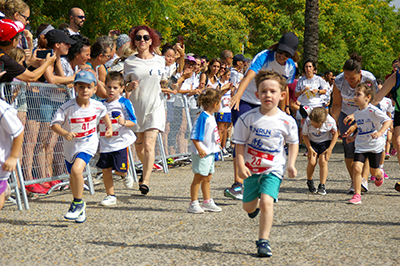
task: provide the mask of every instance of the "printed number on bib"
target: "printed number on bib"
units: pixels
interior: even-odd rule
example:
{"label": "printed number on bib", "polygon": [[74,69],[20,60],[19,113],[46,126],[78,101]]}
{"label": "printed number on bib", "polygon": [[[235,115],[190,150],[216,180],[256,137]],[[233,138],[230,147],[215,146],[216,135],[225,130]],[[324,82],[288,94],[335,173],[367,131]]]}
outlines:
{"label": "printed number on bib", "polygon": [[[111,119],[112,127],[113,132],[112,137],[116,137],[119,136],[119,132],[118,128],[119,128],[118,120],[116,119]],[[99,129],[100,133],[100,137],[105,137],[105,134],[107,130],[108,129],[103,120],[100,120]]]}
{"label": "printed number on bib", "polygon": [[83,138],[88,136],[96,132],[96,128],[97,120],[96,121],[97,115],[92,116],[83,118],[71,118],[70,122],[71,132],[77,133],[76,134],[75,138]]}
{"label": "printed number on bib", "polygon": [[250,148],[248,148],[247,153],[251,156],[251,160],[246,162],[245,166],[246,165],[252,173],[262,173],[269,169],[271,167],[264,164],[268,163],[265,161],[270,161],[272,162],[274,158],[274,155],[257,151],[257,150]]}

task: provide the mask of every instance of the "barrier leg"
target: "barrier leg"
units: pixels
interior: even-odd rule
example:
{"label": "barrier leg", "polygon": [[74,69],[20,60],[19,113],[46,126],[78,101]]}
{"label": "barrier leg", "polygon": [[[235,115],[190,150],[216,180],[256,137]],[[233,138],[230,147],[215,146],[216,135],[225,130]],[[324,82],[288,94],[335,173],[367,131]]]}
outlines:
{"label": "barrier leg", "polygon": [[164,171],[164,173],[169,173],[168,165],[167,162],[164,148],[162,140],[161,134],[160,132],[157,136],[157,139],[161,155],[162,162]]}
{"label": "barrier leg", "polygon": [[[29,210],[30,209],[27,194],[25,188],[25,182],[23,176],[19,159],[18,158],[16,168],[17,170],[19,183],[21,187],[21,192],[24,203],[25,210]],[[18,188],[18,185],[17,186]]]}
{"label": "barrier leg", "polygon": [[14,187],[16,197],[15,202],[17,204],[18,210],[22,211],[23,210],[21,200],[18,184],[15,173],[15,171],[14,170],[11,174],[10,178],[12,182],[11,183]]}
{"label": "barrier leg", "polygon": [[137,183],[138,181],[138,180],[135,168],[134,161],[131,148],[129,146],[128,158],[130,167],[129,168],[130,173],[133,178],[134,182]]}
{"label": "barrier leg", "polygon": [[90,166],[88,163],[86,166],[86,170],[87,178],[89,189],[90,194],[93,195],[95,193],[94,188],[94,187],[91,171]]}

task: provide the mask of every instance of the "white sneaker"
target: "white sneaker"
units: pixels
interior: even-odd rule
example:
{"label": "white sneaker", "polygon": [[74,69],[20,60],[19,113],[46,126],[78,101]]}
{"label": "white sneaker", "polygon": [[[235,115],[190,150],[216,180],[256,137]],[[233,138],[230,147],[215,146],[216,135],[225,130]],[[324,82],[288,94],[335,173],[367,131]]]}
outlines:
{"label": "white sneaker", "polygon": [[11,188],[9,184],[8,183],[7,181],[7,186],[5,192],[5,201],[7,201],[11,195]]}
{"label": "white sneaker", "polygon": [[353,182],[351,182],[351,186],[350,187],[347,191],[347,194],[351,194],[355,192]]}
{"label": "white sneaker", "polygon": [[115,196],[107,195],[100,203],[101,205],[106,206],[115,205],[117,202],[117,200]]}
{"label": "white sneaker", "polygon": [[361,191],[364,192],[368,192],[368,181],[366,179],[362,178],[361,187]]}
{"label": "white sneaker", "polygon": [[202,207],[202,208],[204,211],[215,212],[220,212],[223,210],[215,204],[213,200],[214,199],[210,199],[210,202],[206,203],[203,202]]}
{"label": "white sneaker", "polygon": [[199,214],[205,213],[204,212],[204,211],[200,206],[198,200],[194,201],[190,204],[190,205],[187,211],[190,213]]}
{"label": "white sneaker", "polygon": [[77,223],[81,223],[85,222],[86,218],[86,210],[84,209],[83,211],[78,217],[75,221]]}
{"label": "white sneaker", "polygon": [[134,181],[133,178],[129,173],[129,171],[126,176],[123,178],[124,182],[124,186],[129,189],[131,189],[133,186]]}

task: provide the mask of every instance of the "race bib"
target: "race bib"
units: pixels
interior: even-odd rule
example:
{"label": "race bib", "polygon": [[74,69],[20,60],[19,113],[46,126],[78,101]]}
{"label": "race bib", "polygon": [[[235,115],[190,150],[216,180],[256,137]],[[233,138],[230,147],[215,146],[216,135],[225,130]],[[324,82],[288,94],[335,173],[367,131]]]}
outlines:
{"label": "race bib", "polygon": [[[119,127],[118,120],[116,119],[111,119],[112,127],[113,132],[112,137],[116,137],[119,136]],[[102,119],[100,122],[99,127],[100,137],[105,137],[105,134],[108,128],[107,127]]]}
{"label": "race bib", "polygon": [[274,159],[274,155],[258,151],[251,148],[248,148],[247,152],[248,156],[245,157],[250,158],[252,159],[247,161],[245,164],[247,168],[248,167],[251,172],[256,174],[265,172],[267,170],[272,167],[265,165],[266,164],[265,160],[268,161],[272,162]]}
{"label": "race bib", "polygon": [[304,94],[306,95],[307,99],[310,99],[315,97],[316,96],[311,90],[310,88],[310,90],[306,90]]}
{"label": "race bib", "polygon": [[83,118],[71,118],[70,122],[71,132],[76,133],[75,139],[76,138],[83,138],[88,136],[96,132],[97,118],[97,115],[92,116]]}
{"label": "race bib", "polygon": [[220,139],[219,133],[218,131],[218,127],[215,127],[214,131],[214,135],[215,143],[218,144],[221,142]]}
{"label": "race bib", "polygon": [[223,97],[221,103],[222,101],[222,106],[225,107],[229,106],[230,98],[231,97]]}
{"label": "race bib", "polygon": [[342,97],[343,101],[344,104],[350,106],[359,106],[355,104],[354,98],[348,98]]}

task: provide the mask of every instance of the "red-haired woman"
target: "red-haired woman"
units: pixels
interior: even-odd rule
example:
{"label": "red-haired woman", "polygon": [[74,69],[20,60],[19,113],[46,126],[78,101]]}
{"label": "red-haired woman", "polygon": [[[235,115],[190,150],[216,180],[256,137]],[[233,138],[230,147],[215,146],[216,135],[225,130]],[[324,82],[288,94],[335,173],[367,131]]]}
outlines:
{"label": "red-haired woman", "polygon": [[150,191],[148,185],[155,158],[155,146],[158,132],[164,132],[165,126],[165,121],[164,98],[161,88],[160,81],[164,78],[165,64],[165,59],[155,54],[155,48],[159,46],[160,41],[158,36],[155,31],[147,26],[143,25],[135,28],[130,35],[132,46],[138,53],[127,58],[124,63],[124,77],[125,81],[131,83],[126,87],[127,91],[132,91],[129,98],[135,109],[137,119],[137,123],[132,129],[135,133],[137,137],[135,145],[137,154],[143,165],[143,176],[139,183],[139,189],[142,194],[146,194]]}

